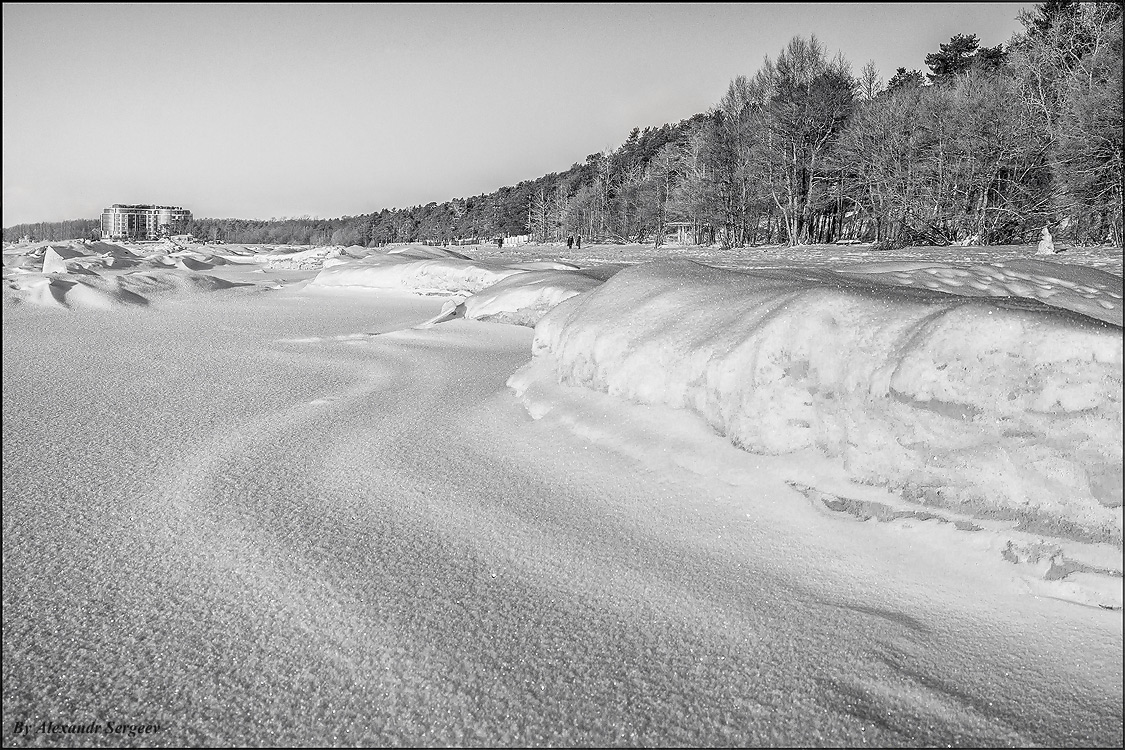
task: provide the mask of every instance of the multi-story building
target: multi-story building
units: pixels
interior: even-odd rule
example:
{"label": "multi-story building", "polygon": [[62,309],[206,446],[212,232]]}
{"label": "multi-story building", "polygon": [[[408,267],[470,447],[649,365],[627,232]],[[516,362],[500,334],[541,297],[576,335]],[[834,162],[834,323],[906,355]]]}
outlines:
{"label": "multi-story building", "polygon": [[104,209],[101,218],[101,235],[103,239],[155,239],[167,235],[182,234],[188,232],[192,218],[191,212],[180,207],[147,205],[114,204],[112,207]]}

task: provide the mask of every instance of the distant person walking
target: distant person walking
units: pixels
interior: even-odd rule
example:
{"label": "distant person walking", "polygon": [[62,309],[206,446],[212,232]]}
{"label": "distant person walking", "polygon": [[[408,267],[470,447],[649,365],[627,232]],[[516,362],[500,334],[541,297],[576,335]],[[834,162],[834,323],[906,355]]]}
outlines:
{"label": "distant person walking", "polygon": [[572,249],[574,245],[574,237],[572,236],[568,236],[567,241],[567,245],[568,249]]}
{"label": "distant person walking", "polygon": [[502,237],[496,238],[496,242],[498,249],[503,247],[503,242],[504,241]]}
{"label": "distant person walking", "polygon": [[582,240],[581,236],[578,236],[576,240],[576,245],[577,249],[580,249],[581,247]]}

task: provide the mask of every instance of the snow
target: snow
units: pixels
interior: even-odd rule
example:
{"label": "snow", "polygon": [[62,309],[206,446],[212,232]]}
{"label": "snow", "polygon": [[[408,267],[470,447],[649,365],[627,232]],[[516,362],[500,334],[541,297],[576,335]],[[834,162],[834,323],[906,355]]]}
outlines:
{"label": "snow", "polygon": [[565,300],[591,290],[600,285],[602,280],[575,271],[559,270],[536,271],[532,270],[509,277],[469,297],[464,304],[466,318],[533,326],[551,309]]}
{"label": "snow", "polygon": [[67,273],[67,267],[63,258],[54,248],[49,247],[44,252],[42,270],[44,274]]}
{"label": "snow", "polygon": [[[617,245],[583,244],[582,248],[568,248],[564,244],[530,245],[523,248],[497,248],[493,245],[477,245],[471,254],[475,260],[507,262],[544,259],[587,267],[594,264],[639,263],[657,259],[687,259],[725,268],[772,268],[809,267],[837,269],[843,266],[875,262],[946,263],[969,266],[1036,258],[1036,246],[959,246],[908,248],[893,251],[876,249],[869,244],[788,246],[765,246],[725,248],[708,246],[684,246],[672,245],[655,248],[650,244]],[[1121,277],[1123,272],[1123,257],[1121,249],[1087,246],[1059,246],[1052,259],[1059,264],[1099,269]]]}
{"label": "snow", "polygon": [[1048,255],[1056,253],[1052,237],[1047,226],[1044,226],[1041,234],[1041,238],[1038,244],[1037,254],[1042,255]]}
{"label": "snow", "polygon": [[386,254],[419,260],[440,259],[450,259],[471,260],[468,256],[444,247],[420,245],[391,246],[386,250]]}
{"label": "snow", "polygon": [[[37,243],[3,248],[4,721],[161,721],[161,743],[182,745],[1120,745],[1121,720],[1121,254],[1068,247],[1045,262],[1028,248],[947,248],[886,254],[863,247],[722,249],[615,246],[491,248],[208,246],[178,243]],[[64,267],[44,274],[48,246]]]}
{"label": "snow", "polygon": [[896,286],[922,287],[964,296],[1021,297],[1038,301],[1122,326],[1122,281],[1120,276],[1090,267],[1068,265],[1037,259],[996,260],[993,264],[957,264],[924,262],[906,263],[882,262],[842,266],[841,272]]}
{"label": "snow", "polygon": [[550,310],[560,302],[599,286],[603,280],[586,272],[570,270],[531,270],[512,275],[468,297],[456,296],[446,303],[439,316],[424,324],[428,327],[457,317],[533,327]]}
{"label": "snow", "polygon": [[351,257],[343,248],[334,246],[332,247],[314,247],[304,250],[298,250],[294,252],[259,254],[255,259],[265,263],[265,268],[269,270],[294,269],[318,269],[324,266],[328,259],[347,258]]}
{"label": "snow", "polygon": [[636,402],[692,410],[733,443],[754,453],[779,454],[814,447],[840,460],[855,480],[894,488],[932,507],[952,508],[973,516],[1017,519],[1024,528],[1057,530],[1064,536],[1121,545],[1122,341],[1120,328],[1023,300],[965,298],[909,287],[878,287],[832,272],[788,271],[735,272],[681,260],[644,264],[621,272],[590,293],[561,304],[537,324],[532,363],[508,382],[520,394],[538,377],[596,390]]}
{"label": "snow", "polygon": [[152,299],[247,286],[248,282],[230,281],[200,273],[225,264],[221,259],[196,253],[160,252],[141,257],[130,249],[108,243],[74,243],[68,246],[32,246],[19,253],[6,251],[4,301],[6,310],[22,303],[61,309],[90,309],[109,310],[121,307],[147,306]]}
{"label": "snow", "polygon": [[423,293],[470,294],[477,292],[511,275],[522,271],[499,265],[480,263],[453,257],[418,259],[411,254],[380,253],[357,260],[337,264],[324,268],[309,284],[310,288],[337,288],[402,289]]}

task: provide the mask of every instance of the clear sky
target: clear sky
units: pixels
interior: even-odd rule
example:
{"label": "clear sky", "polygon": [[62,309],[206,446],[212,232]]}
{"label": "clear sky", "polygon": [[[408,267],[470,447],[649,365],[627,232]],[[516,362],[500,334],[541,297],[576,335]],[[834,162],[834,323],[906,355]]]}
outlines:
{"label": "clear sky", "polygon": [[1021,28],[1015,16],[1032,3],[447,4],[3,4],[3,225],[93,217],[113,202],[181,205],[200,217],[344,216],[476,195],[570,167],[590,154],[622,144],[632,128],[679,122],[716,104],[735,75],[752,75],[794,36],[816,34],[832,55],[841,50],[856,72],[871,59],[887,80],[900,65],[925,71],[924,56],[957,33],[975,33],[987,47],[1006,42]]}

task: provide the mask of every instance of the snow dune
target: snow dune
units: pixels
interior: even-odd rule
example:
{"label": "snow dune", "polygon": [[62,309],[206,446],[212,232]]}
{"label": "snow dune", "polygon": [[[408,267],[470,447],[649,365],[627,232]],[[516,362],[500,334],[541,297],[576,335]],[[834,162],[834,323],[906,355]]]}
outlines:
{"label": "snow dune", "polygon": [[481,263],[458,257],[451,251],[440,257],[418,257],[419,253],[408,250],[398,252],[392,251],[370,255],[362,259],[335,264],[322,270],[308,285],[309,289],[342,288],[396,289],[435,294],[473,294],[512,275],[523,271],[500,264]]}
{"label": "snow dune", "polygon": [[326,260],[343,256],[348,257],[343,248],[335,247],[313,247],[308,249],[289,252],[260,254],[255,257],[256,261],[264,263],[267,270],[295,269],[318,269],[324,266]]}
{"label": "snow dune", "polygon": [[493,322],[532,326],[549,310],[561,301],[594,288],[625,266],[620,264],[601,264],[584,268],[573,264],[547,260],[475,261],[460,253],[446,248],[416,245],[407,245],[368,253],[362,258],[351,260],[339,257],[325,258],[322,271],[307,285],[310,290],[343,289],[377,291],[398,289],[420,294],[439,294],[452,296],[440,315],[425,324],[430,325],[456,318],[481,319]]}
{"label": "snow dune", "polygon": [[82,257],[81,253],[68,253],[65,255],[61,254],[52,247],[47,247],[44,252],[43,256],[42,273],[47,274],[68,273],[68,268],[64,260],[68,257]]}
{"label": "snow dune", "polygon": [[468,256],[448,248],[423,245],[413,244],[386,248],[386,254],[421,260],[436,259],[447,259],[452,258],[464,260],[471,260]]}
{"label": "snow dune", "polygon": [[153,298],[229,289],[246,285],[188,271],[178,272],[154,270],[107,278],[88,272],[80,277],[41,278],[28,280],[20,290],[19,300],[42,306],[72,309],[94,309],[109,310],[124,306],[147,306]]}
{"label": "snow dune", "polygon": [[596,288],[602,281],[578,271],[558,270],[530,270],[506,278],[469,297],[463,304],[465,318],[487,320],[492,322],[534,326],[549,310],[565,300]]}
{"label": "snow dune", "polygon": [[[926,289],[865,281],[858,271],[846,275],[817,270],[727,271],[683,260],[642,264],[617,274],[595,290],[562,302],[536,325],[533,362],[512,376],[508,385],[524,396],[543,380],[592,389],[635,402],[687,409],[703,417],[715,430],[748,451],[778,455],[812,447],[840,460],[854,479],[890,487],[924,507],[952,509],[978,518],[1009,519],[1022,528],[1064,538],[1122,545],[1122,333],[1120,327],[1023,298],[997,299],[955,296]],[[550,404],[537,403],[538,415],[550,410]]]}
{"label": "snow dune", "polygon": [[6,249],[4,269],[4,306],[24,304],[61,309],[106,309],[146,307],[156,298],[190,295],[252,285],[247,282],[228,280],[200,273],[228,263],[223,258],[207,253],[178,250],[171,243],[145,255],[124,246],[103,242],[73,242],[69,244],[58,244]]}
{"label": "snow dune", "polygon": [[215,266],[213,264],[190,257],[183,257],[175,259],[175,267],[191,271],[196,271],[209,270]]}

